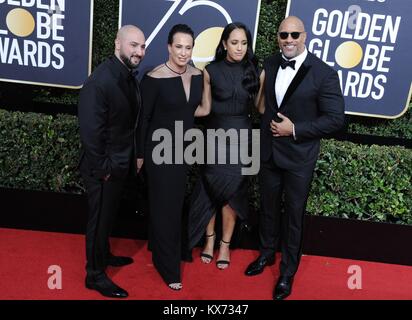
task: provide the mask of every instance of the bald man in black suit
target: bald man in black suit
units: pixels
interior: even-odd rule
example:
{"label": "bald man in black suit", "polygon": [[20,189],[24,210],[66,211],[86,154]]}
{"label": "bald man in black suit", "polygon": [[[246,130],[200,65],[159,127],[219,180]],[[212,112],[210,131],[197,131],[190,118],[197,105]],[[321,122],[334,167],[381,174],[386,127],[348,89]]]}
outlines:
{"label": "bald man in black suit", "polygon": [[[249,276],[260,274],[265,267],[274,263],[276,250],[280,240],[282,256],[280,264],[280,275],[273,292],[273,299],[282,300],[291,294],[293,280],[301,258],[303,220],[314,169],[319,153],[320,139],[340,129],[344,123],[344,102],[337,72],[307,50],[305,45],[306,35],[303,23],[299,18],[290,16],[281,23],[278,32],[278,41],[281,52],[270,57],[265,61],[260,78],[264,93],[259,110],[264,110],[261,122],[261,169],[259,175],[261,190],[261,208],[259,233],[260,239],[260,256],[248,266],[245,274]],[[283,206],[282,225],[280,219]]]}
{"label": "bald man in black suit", "polygon": [[104,271],[108,265],[118,267],[133,263],[133,258],[115,256],[110,252],[109,238],[122,193],[127,177],[137,173],[141,168],[143,160],[137,158],[136,135],[138,131],[141,102],[139,86],[132,72],[139,65],[145,54],[145,38],[143,32],[135,26],[128,25],[123,27],[118,31],[115,42],[115,54],[99,65],[83,86],[79,97],[78,112],[82,150],[80,164],[80,171],[86,186],[88,195],[89,211],[86,233],[86,251],[87,265],[86,288],[96,290],[106,297],[121,298],[127,297],[128,293],[109,279]]}

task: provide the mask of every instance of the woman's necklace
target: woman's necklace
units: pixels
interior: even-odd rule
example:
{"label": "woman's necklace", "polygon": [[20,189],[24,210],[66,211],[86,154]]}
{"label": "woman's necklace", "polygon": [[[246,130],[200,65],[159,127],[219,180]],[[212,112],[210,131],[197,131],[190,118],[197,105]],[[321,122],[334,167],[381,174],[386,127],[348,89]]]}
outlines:
{"label": "woman's necklace", "polygon": [[178,72],[174,70],[170,67],[168,66],[167,62],[165,62],[165,66],[171,71],[176,74],[180,75],[184,75],[182,74],[186,73],[187,69],[187,64],[185,70],[182,72]]}

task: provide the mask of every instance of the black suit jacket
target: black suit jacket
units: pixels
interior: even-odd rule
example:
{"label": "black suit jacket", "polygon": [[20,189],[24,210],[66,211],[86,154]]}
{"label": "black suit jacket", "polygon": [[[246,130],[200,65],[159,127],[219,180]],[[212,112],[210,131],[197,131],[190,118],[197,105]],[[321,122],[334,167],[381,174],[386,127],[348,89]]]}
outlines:
{"label": "black suit jacket", "polygon": [[121,63],[119,59],[113,56],[99,65],[85,83],[80,93],[78,107],[78,114],[82,147],[80,159],[80,168],[81,172],[100,179],[108,174],[115,178],[123,178],[127,176],[131,165],[135,167],[136,147],[136,133],[138,132],[139,114],[141,103],[140,93],[138,89],[138,84],[127,68]]}
{"label": "black suit jacket", "polygon": [[[275,90],[275,82],[281,59],[280,53],[270,57],[264,62],[265,78],[265,111],[261,120],[261,161],[268,161],[272,155],[277,167],[292,170],[306,168],[310,170],[314,169],[319,152],[320,138],[340,129],[344,123],[344,101],[341,91],[337,72],[310,52],[292,81],[279,108],[276,101]],[[295,124],[296,141],[293,136],[285,137],[273,137],[270,127],[271,120],[280,121],[277,115],[278,111],[289,118]]]}

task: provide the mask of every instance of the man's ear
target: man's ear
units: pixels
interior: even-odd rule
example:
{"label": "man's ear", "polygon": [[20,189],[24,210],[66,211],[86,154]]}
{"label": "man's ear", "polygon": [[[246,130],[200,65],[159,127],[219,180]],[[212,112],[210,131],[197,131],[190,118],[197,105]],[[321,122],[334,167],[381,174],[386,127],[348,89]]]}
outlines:
{"label": "man's ear", "polygon": [[115,48],[116,50],[120,50],[120,40],[119,39],[115,39]]}
{"label": "man's ear", "polygon": [[307,33],[305,32],[302,34],[303,38],[303,42],[306,43]]}

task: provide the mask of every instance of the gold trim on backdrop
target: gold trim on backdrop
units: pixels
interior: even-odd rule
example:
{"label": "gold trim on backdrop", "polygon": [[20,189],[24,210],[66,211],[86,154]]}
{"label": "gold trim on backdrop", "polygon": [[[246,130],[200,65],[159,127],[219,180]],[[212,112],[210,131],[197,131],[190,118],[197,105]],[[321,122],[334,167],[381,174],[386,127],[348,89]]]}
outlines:
{"label": "gold trim on backdrop", "polygon": [[118,21],[119,21],[118,25],[118,29],[120,29],[122,25],[122,14],[123,0],[120,0],[119,3],[119,17]]}
{"label": "gold trim on backdrop", "polygon": [[285,18],[289,16],[291,4],[292,0],[288,0],[286,11],[285,16]]}
{"label": "gold trim on backdrop", "polygon": [[256,47],[257,37],[259,21],[260,21],[260,14],[261,4],[261,0],[258,0],[258,4],[257,8],[256,17],[255,28],[253,38],[253,51],[255,51]]}
{"label": "gold trim on backdrop", "polygon": [[[92,61],[93,43],[93,34],[94,16],[94,0],[91,0],[90,15],[90,23],[89,44],[89,61],[88,76],[90,76],[92,69]],[[81,88],[83,86],[82,84]]]}

